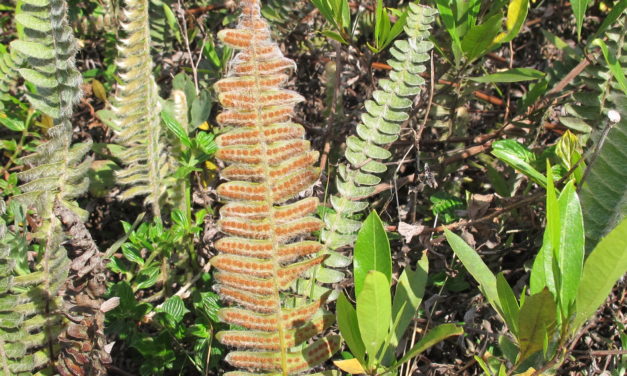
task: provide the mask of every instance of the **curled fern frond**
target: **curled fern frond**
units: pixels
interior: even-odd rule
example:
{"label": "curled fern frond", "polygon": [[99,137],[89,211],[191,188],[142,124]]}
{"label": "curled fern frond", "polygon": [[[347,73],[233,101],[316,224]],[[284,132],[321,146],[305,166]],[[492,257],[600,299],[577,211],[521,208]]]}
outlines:
{"label": "curled fern frond", "polygon": [[167,189],[166,178],[169,170],[165,137],[162,133],[159,114],[161,110],[161,105],[157,86],[152,74],[153,63],[150,53],[151,42],[148,16],[149,0],[128,0],[123,13],[122,32],[126,37],[119,42],[117,65],[122,83],[114,100],[113,112],[115,113],[117,126],[116,141],[126,149],[117,155],[125,164],[125,168],[116,173],[118,183],[129,187],[119,196],[123,201],[138,196],[146,196],[145,203],[151,205],[154,216],[158,218],[161,216],[161,205]]}
{"label": "curled fern frond", "polygon": [[[393,57],[386,62],[394,69],[390,72],[389,79],[381,79],[378,83],[379,89],[374,91],[372,100],[365,101],[365,110],[356,129],[356,134],[347,138],[345,156],[349,164],[339,166],[336,184],[338,193],[330,198],[334,213],[326,213],[323,218],[325,223],[321,238],[330,256],[324,264],[328,267],[344,267],[350,264],[350,259],[334,251],[340,247],[353,244],[362,222],[350,218],[366,208],[368,203],[360,199],[372,194],[382,178],[378,177],[388,169],[384,163],[392,155],[385,147],[397,139],[401,129],[401,123],[408,119],[413,97],[418,96],[425,81],[419,74],[425,71],[425,62],[429,60],[429,52],[434,45],[428,41],[430,25],[433,21],[437,11],[428,7],[410,3],[405,31],[409,39],[396,41],[390,51]],[[323,276],[326,283],[337,283],[344,278],[343,273],[330,269],[322,268],[316,272],[318,281]]]}
{"label": "curled fern frond", "polygon": [[[313,299],[296,295],[290,291],[295,281],[304,273],[323,262],[326,256],[315,256],[323,248],[320,243],[302,238],[322,228],[323,223],[311,215],[319,203],[316,198],[306,198],[294,201],[298,193],[308,188],[318,179],[319,170],[312,166],[319,156],[303,138],[304,128],[290,121],[295,104],[303,100],[298,93],[281,88],[288,78],[285,72],[295,67],[294,62],[283,56],[277,44],[271,40],[268,24],[261,18],[258,0],[242,0],[243,12],[237,28],[223,30],[217,35],[225,44],[240,51],[231,62],[229,75],[216,83],[215,87],[224,110],[216,119],[228,131],[217,138],[218,149],[216,157],[230,164],[220,174],[229,181],[220,185],[216,191],[226,203],[221,209],[220,230],[228,236],[217,241],[215,246],[221,253],[210,261],[218,271],[215,275],[219,295],[234,306],[219,310],[220,319],[228,323],[241,326],[247,330],[230,330],[217,333],[217,339],[224,344],[241,348],[228,354],[225,361],[238,368],[287,375],[303,372],[323,362],[339,349],[340,339],[336,336],[323,337],[306,346],[302,344],[321,333],[333,323],[333,316],[321,309],[329,294]],[[231,375],[240,375],[248,373],[235,372]]]}

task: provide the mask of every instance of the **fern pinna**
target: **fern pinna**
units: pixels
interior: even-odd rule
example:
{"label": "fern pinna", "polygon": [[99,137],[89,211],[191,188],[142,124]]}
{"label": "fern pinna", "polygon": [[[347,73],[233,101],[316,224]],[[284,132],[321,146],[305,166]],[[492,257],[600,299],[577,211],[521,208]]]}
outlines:
{"label": "fern pinna", "polygon": [[[322,248],[321,243],[301,239],[324,225],[311,215],[319,204],[316,198],[293,199],[318,179],[319,170],[312,166],[319,156],[303,138],[304,128],[290,121],[294,106],[303,99],[298,93],[281,88],[288,78],[285,73],[295,67],[294,62],[283,56],[277,44],[271,40],[269,27],[261,17],[258,0],[241,0],[242,15],[237,28],[222,30],[218,35],[222,42],[239,51],[231,63],[229,75],[216,83],[215,87],[224,110],[216,119],[227,131],[217,138],[217,157],[229,164],[222,172],[222,177],[229,181],[218,186],[218,194],[226,203],[221,209],[219,227],[227,236],[216,242],[215,246],[221,253],[210,261],[218,271],[215,275],[219,295],[234,306],[221,309],[218,314],[224,322],[249,329],[223,331],[216,335],[221,343],[241,349],[228,354],[225,360],[237,368],[288,375],[305,371],[325,361],[340,347],[339,336],[323,337],[310,344],[304,344],[332,324],[333,316],[321,309],[328,295],[313,300],[297,296],[290,290],[301,275],[324,260],[324,256],[315,256]],[[241,375],[246,373],[234,372],[230,375]]]}

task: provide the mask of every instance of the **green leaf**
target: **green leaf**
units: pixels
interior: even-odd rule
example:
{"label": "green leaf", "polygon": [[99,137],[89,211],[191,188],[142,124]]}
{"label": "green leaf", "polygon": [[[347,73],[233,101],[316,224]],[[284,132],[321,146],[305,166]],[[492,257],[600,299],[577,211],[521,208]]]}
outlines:
{"label": "green leaf", "polygon": [[176,295],[169,298],[164,302],[162,306],[158,311],[167,313],[172,316],[172,317],[176,323],[180,322],[183,318],[186,313],[190,312],[185,306],[183,300],[178,296]]}
{"label": "green leaf", "polygon": [[520,351],[517,364],[519,364],[530,356],[544,348],[544,343],[547,336],[551,338],[554,327],[557,310],[552,294],[546,289],[539,293],[528,297],[520,309],[518,342]]}
{"label": "green leaf", "polygon": [[142,266],[144,265],[144,261],[140,254],[138,249],[134,246],[131,244],[124,244],[122,247],[122,252],[126,259],[139,265]]}
{"label": "green leaf", "polygon": [[374,270],[378,271],[384,274],[388,280],[388,285],[391,285],[391,275],[392,271],[390,247],[389,241],[386,232],[380,219],[375,211],[372,211],[363,224],[359,232],[355,243],[354,252],[354,272],[355,294],[359,296],[363,286],[365,277],[369,271]]}
{"label": "green leaf", "polygon": [[339,328],[342,335],[352,354],[363,364],[365,357],[365,349],[364,344],[361,338],[357,316],[355,309],[343,293],[340,293],[336,305],[336,316]]}
{"label": "green leaf", "polygon": [[168,129],[179,139],[182,144],[188,148],[192,148],[192,143],[187,133],[175,118],[172,114],[164,110],[160,114],[162,120]]}
{"label": "green leaf", "polygon": [[22,121],[8,117],[5,113],[0,112],[0,123],[10,130],[17,132],[22,132],[27,129],[26,128],[24,121]]}
{"label": "green leaf", "polygon": [[501,315],[506,323],[510,331],[516,336],[518,332],[519,310],[518,302],[512,289],[504,277],[502,271],[496,275],[496,284],[497,292],[501,306]]}
{"label": "green leaf", "polygon": [[390,339],[390,346],[385,356],[385,360],[392,361],[397,346],[412,320],[415,316],[422,301],[427,281],[429,266],[427,255],[423,253],[422,258],[417,262],[415,272],[408,267],[404,269],[400,276],[397,284],[392,306],[392,317],[399,317],[397,325]]}
{"label": "green leaf", "polygon": [[470,77],[469,79],[476,82],[503,83],[526,81],[532,80],[536,80],[544,77],[546,75],[544,73],[534,69],[530,68],[514,68],[502,72],[498,72],[493,74],[489,74],[481,77]]}
{"label": "green leaf", "polygon": [[327,37],[337,41],[343,44],[348,44],[344,38],[338,33],[330,30],[324,30],[326,31],[322,31],[322,34]]}
{"label": "green leaf", "polygon": [[391,302],[390,283],[387,275],[375,270],[371,270],[366,276],[364,281],[362,290],[357,297],[357,306],[356,310],[359,329],[363,343],[368,354],[368,364],[370,365],[375,358],[388,333],[391,322]]}
{"label": "green leaf", "polygon": [[479,284],[483,294],[490,303],[497,311],[501,311],[501,304],[497,289],[496,279],[494,275],[483,261],[477,252],[470,247],[463,239],[446,228],[445,233],[446,239],[456,255],[468,271]]}
{"label": "green leaf", "polygon": [[513,140],[500,140],[493,143],[491,153],[495,156],[515,169],[521,172],[543,187],[546,187],[546,177],[528,163],[536,157],[523,145]]}
{"label": "green leaf", "polygon": [[157,265],[143,270],[137,275],[136,280],[138,283],[136,286],[135,291],[142,289],[145,289],[151,287],[156,283],[160,273],[160,269]]}
{"label": "green leaf", "polygon": [[429,348],[449,337],[463,334],[463,329],[454,324],[441,324],[428,332],[400,359],[391,367],[387,370],[392,370],[398,368],[399,366],[420,354]]}
{"label": "green leaf", "polygon": [[495,43],[506,43],[514,39],[517,35],[522,27],[527,16],[529,0],[510,0],[510,2],[507,10],[506,25],[507,33],[500,33],[495,39]]}
{"label": "green leaf", "polygon": [[572,328],[575,332],[588,319],[593,316],[597,309],[601,306],[608,296],[617,280],[623,276],[627,271],[627,219],[623,219],[611,232],[600,241],[585,262],[576,300],[576,315]]}
{"label": "green leaf", "polygon": [[583,217],[578,197],[575,191],[574,181],[572,179],[563,189],[558,200],[560,215],[560,233],[559,248],[557,249],[556,256],[557,265],[560,273],[559,288],[559,302],[563,317],[568,318],[570,314],[571,305],[574,304],[582,273],[585,248],[584,244],[585,238],[583,225]]}
{"label": "green leaf", "polygon": [[492,46],[494,46],[493,40],[499,32],[502,18],[501,14],[496,14],[488,19],[482,24],[471,28],[464,38],[461,45],[463,51],[468,61],[470,62],[482,56],[488,52]]}
{"label": "green leaf", "polygon": [[591,43],[600,47],[604,56],[606,62],[612,74],[618,83],[625,95],[627,95],[627,81],[620,63],[616,58],[616,57],[608,48],[604,41],[600,39],[596,39]]}
{"label": "green leaf", "polygon": [[571,0],[571,6],[576,19],[577,27],[577,31],[578,39],[581,39],[581,32],[583,24],[584,17],[588,6],[589,0]]}
{"label": "green leaf", "polygon": [[462,45],[460,37],[457,32],[455,18],[451,7],[452,3],[447,0],[436,0],[437,7],[441,18],[447,31],[451,37],[453,42],[452,46],[452,50],[454,57],[456,66],[461,60],[462,49]]}
{"label": "green leaf", "polygon": [[617,0],[612,6],[612,8],[608,14],[604,18],[602,23],[591,38],[588,39],[589,43],[605,33],[607,28],[611,27],[622,14],[627,7],[627,0]]}

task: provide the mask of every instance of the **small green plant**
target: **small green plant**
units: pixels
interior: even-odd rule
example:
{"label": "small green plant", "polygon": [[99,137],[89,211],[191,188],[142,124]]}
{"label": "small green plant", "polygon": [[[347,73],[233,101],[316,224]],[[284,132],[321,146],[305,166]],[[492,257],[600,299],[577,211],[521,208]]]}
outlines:
{"label": "small green plant", "polygon": [[520,373],[532,368],[546,370],[559,368],[584,322],[593,316],[610,292],[615,282],[627,272],[627,256],[624,251],[627,247],[627,221],[623,220],[612,232],[602,239],[584,263],[585,250],[583,216],[573,180],[569,181],[558,196],[553,182],[552,169],[547,166],[547,223],[543,240],[543,245],[535,259],[530,276],[530,282],[517,297],[501,272],[495,276],[481,259],[479,255],[458,236],[447,230],[446,237],[453,250],[469,272],[478,281],[481,292],[507,325],[510,336],[501,336],[498,344],[505,358],[496,364],[487,364],[481,358],[476,358],[488,375],[509,371]]}
{"label": "small green plant", "polygon": [[430,330],[402,356],[398,359],[396,353],[397,347],[417,313],[423,297],[428,273],[428,260],[426,254],[417,262],[415,272],[410,268],[404,269],[398,280],[393,299],[390,290],[392,272],[390,246],[384,227],[377,214],[373,211],[364,222],[359,232],[355,245],[354,273],[356,309],[344,294],[340,295],[337,302],[337,319],[340,330],[354,358],[334,362],[337,367],[352,374],[364,374],[372,375],[393,374],[400,366],[446,338],[462,334],[462,329],[453,324],[442,324]]}

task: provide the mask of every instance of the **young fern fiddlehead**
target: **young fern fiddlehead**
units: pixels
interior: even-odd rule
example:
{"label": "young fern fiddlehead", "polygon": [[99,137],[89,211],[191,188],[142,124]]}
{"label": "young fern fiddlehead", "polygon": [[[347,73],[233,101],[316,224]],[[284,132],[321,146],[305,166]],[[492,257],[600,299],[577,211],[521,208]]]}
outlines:
{"label": "young fern fiddlehead", "polygon": [[[330,201],[335,212],[324,214],[325,227],[322,231],[321,238],[330,256],[325,266],[347,266],[351,260],[334,251],[340,247],[353,244],[361,224],[358,220],[350,219],[353,215],[365,209],[369,204],[361,198],[370,196],[381,179],[377,175],[386,172],[387,168],[383,162],[391,157],[391,153],[383,146],[389,145],[397,139],[401,129],[401,123],[408,120],[413,97],[418,96],[425,81],[419,74],[425,71],[425,62],[429,60],[429,51],[434,45],[428,41],[430,25],[433,21],[437,11],[425,6],[409,3],[407,22],[405,29],[408,39],[396,41],[390,51],[393,57],[386,62],[394,69],[390,72],[389,79],[381,79],[378,83],[379,89],[374,91],[372,100],[365,101],[365,111],[361,117],[362,122],[356,127],[356,134],[347,138],[345,156],[350,164],[339,166],[336,183],[338,194],[331,196]],[[319,275],[328,274],[336,277],[327,282],[338,283],[344,276],[339,273],[322,268],[315,273]],[[310,283],[303,286],[315,286]]]}
{"label": "young fern fiddlehead", "polygon": [[128,0],[123,13],[124,20],[121,24],[121,31],[127,36],[118,44],[118,57],[117,64],[122,82],[114,101],[113,111],[116,116],[116,141],[126,147],[118,156],[127,166],[117,173],[117,182],[128,187],[120,196],[123,201],[138,196],[146,196],[144,203],[151,206],[153,214],[156,218],[161,218],[161,207],[168,185],[166,179],[169,170],[165,137],[161,129],[160,116],[161,104],[157,86],[152,73],[153,64],[150,52],[151,43],[148,13],[149,0]]}
{"label": "young fern fiddlehead", "polygon": [[[318,152],[311,151],[309,143],[303,139],[304,128],[290,121],[295,104],[303,100],[298,93],[281,88],[288,78],[285,72],[294,68],[294,62],[284,57],[276,43],[271,40],[268,25],[261,17],[258,0],[241,0],[243,12],[237,28],[223,30],[217,35],[225,44],[239,51],[231,63],[228,76],[215,84],[224,111],[217,118],[218,123],[230,130],[217,137],[218,150],[216,156],[230,165],[222,171],[222,177],[230,181],[220,185],[216,191],[226,203],[220,210],[221,217],[218,226],[228,236],[217,241],[215,247],[221,253],[210,261],[216,269],[217,290],[222,298],[236,306],[220,309],[219,315],[223,321],[249,329],[224,331],[217,334],[218,340],[224,344],[246,349],[229,353],[225,360],[238,368],[289,375],[305,371],[325,361],[339,348],[340,341],[338,336],[324,337],[305,347],[294,348],[324,331],[333,321],[333,316],[321,310],[328,294],[316,299],[299,298],[288,292],[296,279],[308,270],[322,262],[326,256],[313,256],[322,249],[321,243],[300,239],[323,226],[321,221],[311,216],[319,202],[314,198],[306,198],[286,204],[318,179],[319,171],[312,166],[318,158]],[[243,375],[247,373],[235,372],[230,375]]]}

